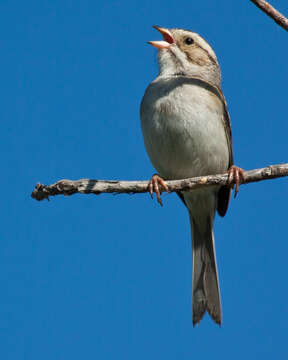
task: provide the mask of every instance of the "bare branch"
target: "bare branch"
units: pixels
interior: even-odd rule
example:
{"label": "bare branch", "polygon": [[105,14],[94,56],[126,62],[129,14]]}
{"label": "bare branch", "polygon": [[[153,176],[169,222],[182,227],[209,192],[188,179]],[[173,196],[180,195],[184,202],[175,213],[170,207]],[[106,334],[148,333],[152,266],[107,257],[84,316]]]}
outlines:
{"label": "bare branch", "polygon": [[266,1],[262,0],[251,0],[255,5],[263,11],[270,17],[279,25],[287,31],[288,31],[288,19],[282,14],[278,11],[271,5]]}
{"label": "bare branch", "polygon": [[[71,195],[76,193],[89,194],[94,194],[98,195],[102,193],[126,193],[130,194],[135,193],[144,193],[148,191],[148,181],[135,181],[101,180],[81,179],[76,181],[68,180],[61,180],[51,185],[43,185],[38,183],[30,196],[37,200],[49,199],[49,196],[62,195]],[[168,181],[166,183],[170,192],[181,191],[186,191],[196,189],[202,187],[207,187],[215,185],[226,185],[228,177],[227,173],[225,174],[213,175],[187,179]],[[288,176],[288,163],[284,164],[272,165],[264,168],[245,171],[245,180],[243,184],[276,178]]]}

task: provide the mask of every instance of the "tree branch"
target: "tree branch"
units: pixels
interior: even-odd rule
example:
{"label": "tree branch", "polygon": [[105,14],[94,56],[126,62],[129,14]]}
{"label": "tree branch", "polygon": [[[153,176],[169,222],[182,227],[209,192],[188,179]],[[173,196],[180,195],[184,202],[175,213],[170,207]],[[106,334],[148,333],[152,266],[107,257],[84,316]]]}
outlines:
{"label": "tree branch", "polygon": [[288,19],[282,14],[278,11],[271,5],[266,1],[262,0],[251,0],[255,5],[263,11],[270,17],[279,25],[287,31],[288,31]]}
{"label": "tree branch", "polygon": [[[68,196],[76,193],[87,194],[93,194],[98,195],[102,193],[126,193],[130,194],[137,193],[143,193],[148,192],[148,185],[149,181],[135,181],[101,180],[81,179],[76,181],[68,180],[61,180],[51,185],[43,185],[38,183],[30,196],[37,200],[49,199],[49,196],[62,195]],[[207,187],[215,185],[223,185],[227,184],[227,173],[225,174],[213,175],[180,180],[166,181],[166,183],[169,189],[169,192],[193,190],[202,187]],[[288,163],[284,164],[272,165],[264,168],[245,171],[245,180],[243,184],[282,177],[288,176]]]}

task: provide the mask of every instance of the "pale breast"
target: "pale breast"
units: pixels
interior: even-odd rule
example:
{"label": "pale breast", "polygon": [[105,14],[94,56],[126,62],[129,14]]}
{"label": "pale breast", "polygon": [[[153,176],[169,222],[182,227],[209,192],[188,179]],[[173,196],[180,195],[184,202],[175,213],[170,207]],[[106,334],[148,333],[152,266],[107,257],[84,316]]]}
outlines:
{"label": "pale breast", "polygon": [[173,179],[198,176],[224,172],[228,169],[229,161],[229,151],[223,121],[224,112],[222,100],[201,83],[185,77],[163,79],[159,78],[152,82],[146,91],[141,104],[141,123],[146,149],[153,165],[162,177],[169,179]]}

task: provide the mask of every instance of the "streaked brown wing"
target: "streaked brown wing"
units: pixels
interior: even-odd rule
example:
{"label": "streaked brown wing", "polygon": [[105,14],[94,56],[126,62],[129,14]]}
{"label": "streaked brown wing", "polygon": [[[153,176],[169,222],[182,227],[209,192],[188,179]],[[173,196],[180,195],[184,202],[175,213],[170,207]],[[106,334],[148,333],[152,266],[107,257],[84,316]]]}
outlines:
{"label": "streaked brown wing", "polygon": [[[218,90],[220,95],[223,103],[224,108],[223,125],[225,129],[226,136],[227,142],[229,149],[229,166],[227,170],[233,165],[233,152],[232,135],[232,131],[229,113],[228,110],[226,101],[224,96],[221,90],[219,88]],[[217,209],[219,215],[223,217],[224,217],[227,211],[231,195],[232,189],[231,187],[227,185],[220,187],[218,194],[218,198]]]}

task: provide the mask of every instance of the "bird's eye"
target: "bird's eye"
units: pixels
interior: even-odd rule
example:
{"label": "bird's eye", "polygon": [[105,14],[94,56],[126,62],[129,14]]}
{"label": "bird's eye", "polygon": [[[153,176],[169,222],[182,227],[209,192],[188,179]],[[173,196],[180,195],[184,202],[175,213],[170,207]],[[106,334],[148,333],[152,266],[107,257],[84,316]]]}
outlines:
{"label": "bird's eye", "polygon": [[190,45],[194,43],[194,41],[191,37],[187,37],[185,40],[185,44],[188,45]]}

